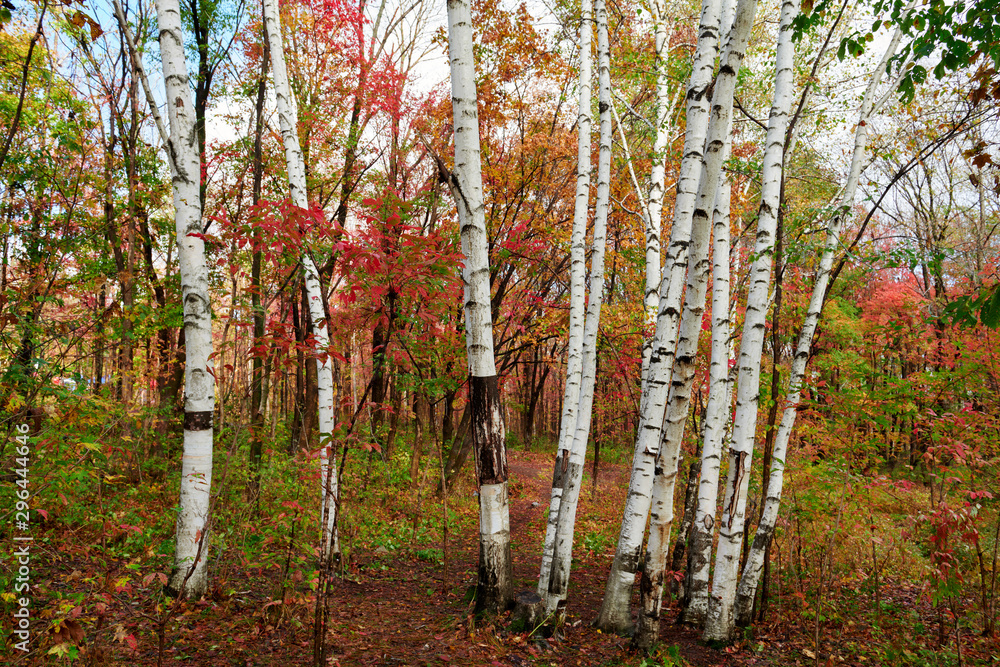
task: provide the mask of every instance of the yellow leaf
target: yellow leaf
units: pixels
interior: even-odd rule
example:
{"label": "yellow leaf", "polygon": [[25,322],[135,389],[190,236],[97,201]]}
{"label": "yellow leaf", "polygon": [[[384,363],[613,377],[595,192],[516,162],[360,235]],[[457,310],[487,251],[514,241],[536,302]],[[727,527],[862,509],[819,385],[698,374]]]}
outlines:
{"label": "yellow leaf", "polygon": [[69,654],[71,649],[73,645],[68,642],[63,642],[52,647],[48,652],[50,655],[54,654],[58,657],[62,657]]}

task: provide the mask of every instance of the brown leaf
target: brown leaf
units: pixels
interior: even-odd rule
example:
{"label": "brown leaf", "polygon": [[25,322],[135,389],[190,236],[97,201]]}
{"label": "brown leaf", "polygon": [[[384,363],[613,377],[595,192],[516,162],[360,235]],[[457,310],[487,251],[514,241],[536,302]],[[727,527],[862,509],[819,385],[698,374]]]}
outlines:
{"label": "brown leaf", "polygon": [[72,620],[68,620],[64,624],[65,629],[74,642],[78,644],[82,642],[85,637],[85,633],[80,623]]}

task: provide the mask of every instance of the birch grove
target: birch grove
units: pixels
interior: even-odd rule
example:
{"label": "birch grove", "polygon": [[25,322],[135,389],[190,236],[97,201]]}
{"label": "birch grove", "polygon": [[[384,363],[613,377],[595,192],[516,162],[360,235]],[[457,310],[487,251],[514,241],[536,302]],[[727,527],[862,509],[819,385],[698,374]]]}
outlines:
{"label": "birch grove", "polygon": [[626,504],[614,560],[608,578],[601,610],[595,624],[603,630],[623,631],[631,625],[629,601],[641,554],[641,547],[652,500],[652,490],[659,450],[661,429],[675,350],[691,234],[692,216],[701,173],[705,137],[708,127],[709,102],[707,92],[712,79],[718,46],[718,32],[721,4],[714,0],[705,0],[702,7],[699,35],[687,97],[687,130],[675,203],[674,218],[660,289],[659,311],[650,362],[643,379],[643,391],[640,403],[640,422]]}
{"label": "birch grove", "polygon": [[722,167],[730,140],[735,73],[739,68],[721,70],[716,77],[711,104],[712,111],[706,141],[701,177],[693,214],[687,285],[666,411],[662,427],[659,460],[655,469],[649,536],[642,578],[642,610],[636,637],[639,647],[647,648],[656,642],[670,530],[674,515],[674,492],[681,446],[689,411],[691,391],[694,379],[699,336],[701,331],[706,298],[709,272],[709,249],[712,230],[712,217],[722,175]]}
{"label": "birch grove", "polygon": [[5,3],[0,10],[0,324],[0,486],[16,563],[2,575],[14,653],[94,664],[170,662],[182,648],[196,664],[260,662],[321,665],[392,661],[402,664],[793,664],[879,664],[895,654],[973,667],[1000,653],[1000,506],[994,486],[1000,475],[1000,78],[994,7],[982,0],[951,3],[885,0],[869,5],[788,0],[573,0],[567,3],[407,0],[232,3],[162,0],[144,4]]}
{"label": "birch grove", "polygon": [[812,294],[800,331],[788,379],[788,389],[781,421],[775,436],[768,486],[761,519],[749,551],[737,591],[735,614],[737,624],[744,626],[749,624],[754,598],[764,563],[767,545],[772,538],[779,509],[789,441],[796,419],[806,367],[829,283],[834,258],[840,245],[841,229],[855,199],[866,156],[871,116],[876,110],[876,93],[881,83],[889,61],[894,56],[902,37],[902,32],[897,28],[881,59],[873,70],[858,111],[853,150],[847,178],[839,204],[827,227],[827,237],[818,265]]}
{"label": "birch grove", "polygon": [[[320,516],[322,555],[325,560],[340,553],[336,527],[336,513],[338,505],[338,492],[336,463],[332,455],[332,436],[334,428],[334,392],[329,333],[326,320],[325,308],[318,270],[308,251],[301,258],[309,316],[316,344],[316,358],[321,475],[320,480],[321,511]],[[298,116],[288,79],[283,46],[281,24],[277,0],[263,0],[263,10],[280,128],[287,170],[287,177],[292,204],[298,209],[297,215],[309,216],[309,205],[304,157],[300,146],[297,128]]]}
{"label": "birch grove", "polygon": [[[733,611],[741,546],[745,520],[746,498],[756,430],[760,371],[777,219],[789,113],[793,95],[793,63],[794,59],[793,22],[799,11],[798,0],[787,0],[782,3],[775,60],[775,80],[774,97],[769,118],[763,163],[761,202],[758,214],[756,238],[740,351],[737,361],[738,367],[733,436],[729,457],[730,461],[709,606],[704,633],[705,640],[730,640],[735,626]],[[734,33],[742,23],[741,1],[734,23]]]}
{"label": "birch grove", "polygon": [[451,73],[455,152],[455,165],[448,182],[458,208],[463,253],[466,259],[463,272],[466,339],[469,369],[469,396],[472,439],[476,460],[480,513],[480,542],[476,600],[476,611],[500,612],[513,603],[513,588],[509,517],[508,472],[503,416],[494,357],[487,234],[484,209],[473,52],[471,0],[448,0],[448,44]]}

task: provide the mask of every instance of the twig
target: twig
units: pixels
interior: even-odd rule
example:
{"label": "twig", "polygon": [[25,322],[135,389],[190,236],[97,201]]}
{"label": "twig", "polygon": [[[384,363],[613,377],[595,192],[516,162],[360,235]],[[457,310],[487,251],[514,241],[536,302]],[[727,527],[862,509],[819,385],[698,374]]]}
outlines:
{"label": "twig", "polygon": [[138,75],[149,105],[151,114],[154,120],[167,154],[167,158],[172,170],[176,171],[172,154],[169,148],[169,135],[161,117],[142,63],[130,28],[128,24],[119,0],[113,0],[114,11],[118,22],[126,40],[133,65]]}

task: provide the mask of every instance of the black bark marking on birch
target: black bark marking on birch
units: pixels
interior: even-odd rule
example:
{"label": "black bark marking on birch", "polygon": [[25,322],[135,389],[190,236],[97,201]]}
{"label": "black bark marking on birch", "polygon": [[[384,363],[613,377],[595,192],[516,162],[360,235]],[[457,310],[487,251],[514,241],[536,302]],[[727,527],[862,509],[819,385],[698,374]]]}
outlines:
{"label": "black bark marking on birch", "polygon": [[[514,602],[509,539],[505,541],[505,547],[499,547],[495,544],[486,545],[480,540],[477,586],[475,611],[476,615],[485,613],[492,614],[502,613],[512,606]],[[496,568],[497,563],[507,565]]]}
{"label": "black bark marking on birch", "polygon": [[185,412],[183,428],[186,431],[203,431],[212,429],[213,411],[202,411],[200,412]]}
{"label": "black bark marking on birch", "polygon": [[630,553],[623,553],[621,559],[621,569],[624,571],[634,573],[639,569],[639,565],[642,559],[642,545],[638,545],[634,551]]}
{"label": "black bark marking on birch", "polygon": [[728,519],[727,528],[732,528],[739,497],[739,493],[743,477],[746,475],[745,462],[748,455],[747,452],[739,452],[735,454],[733,463],[736,467],[734,477],[732,497],[729,506],[726,510],[728,514]]}
{"label": "black bark marking on birch", "polygon": [[715,86],[718,79],[718,74],[714,77],[713,77],[704,95],[709,99],[713,99],[714,95]]}
{"label": "black bark marking on birch", "polygon": [[494,423],[494,416],[502,415],[496,374],[488,377],[469,376],[471,424],[474,451],[476,455],[478,484],[499,484],[508,481],[508,471],[502,422]]}
{"label": "black bark marking on birch", "polygon": [[553,470],[552,487],[562,489],[563,487],[563,483],[565,468],[563,464],[564,452],[567,450],[561,450],[557,455],[556,464]]}

